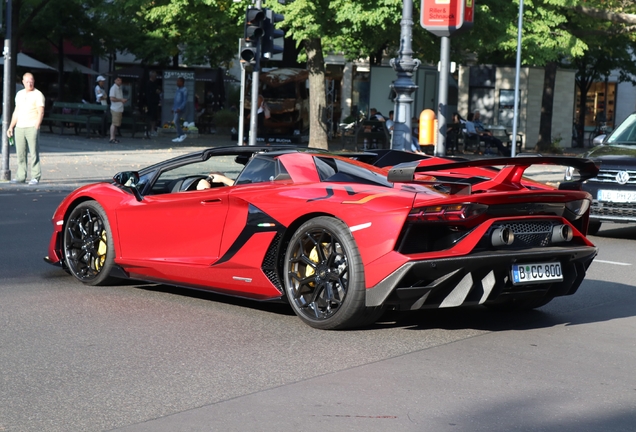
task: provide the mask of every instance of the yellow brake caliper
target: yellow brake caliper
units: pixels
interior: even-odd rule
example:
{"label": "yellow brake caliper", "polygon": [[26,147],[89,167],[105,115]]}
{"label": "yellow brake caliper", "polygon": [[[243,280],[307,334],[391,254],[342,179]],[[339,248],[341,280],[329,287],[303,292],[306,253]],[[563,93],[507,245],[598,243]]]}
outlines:
{"label": "yellow brake caliper", "polygon": [[107,248],[107,235],[105,230],[103,230],[99,243],[97,251],[97,255],[98,255],[95,259],[94,266],[97,271],[101,270],[104,264],[106,258]]}
{"label": "yellow brake caliper", "polygon": [[[320,262],[316,246],[311,251],[308,258],[313,262],[317,264]],[[309,277],[315,275],[315,269],[310,266],[306,266],[305,271],[305,277]],[[322,243],[321,245],[323,249],[323,253],[326,255],[328,252],[329,243]],[[313,287],[316,285],[312,281],[309,285]]]}

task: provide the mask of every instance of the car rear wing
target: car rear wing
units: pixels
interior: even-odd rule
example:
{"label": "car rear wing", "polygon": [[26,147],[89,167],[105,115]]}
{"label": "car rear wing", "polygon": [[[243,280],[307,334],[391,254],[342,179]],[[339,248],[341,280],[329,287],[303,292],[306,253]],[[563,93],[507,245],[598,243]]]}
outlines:
{"label": "car rear wing", "polygon": [[453,162],[447,162],[436,164],[430,164],[430,160],[413,161],[399,164],[390,169],[387,178],[391,182],[407,183],[417,181],[414,174],[421,173],[430,173],[434,176],[434,172],[451,172],[466,168],[489,167],[504,166],[493,176],[492,183],[497,184],[510,184],[520,186],[520,182],[526,169],[533,165],[558,165],[566,167],[572,167],[579,171],[580,175],[579,179],[573,182],[568,182],[566,187],[560,189],[579,189],[574,185],[579,185],[583,182],[597,175],[599,168],[593,160],[571,157],[564,157],[525,156],[512,158],[495,158]]}

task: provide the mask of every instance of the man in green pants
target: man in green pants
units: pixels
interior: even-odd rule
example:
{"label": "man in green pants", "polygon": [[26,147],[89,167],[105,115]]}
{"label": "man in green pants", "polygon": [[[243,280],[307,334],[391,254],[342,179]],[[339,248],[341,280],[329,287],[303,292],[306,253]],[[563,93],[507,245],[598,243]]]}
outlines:
{"label": "man in green pants", "polygon": [[17,93],[15,99],[15,109],[13,113],[10,125],[7,131],[7,136],[11,137],[15,135],[15,143],[18,166],[16,178],[12,179],[10,183],[25,183],[27,176],[27,147],[31,157],[31,179],[28,185],[36,185],[40,182],[41,172],[39,154],[39,130],[43,118],[45,101],[43,94],[34,87],[34,76],[30,73],[24,73],[22,82],[25,88]]}

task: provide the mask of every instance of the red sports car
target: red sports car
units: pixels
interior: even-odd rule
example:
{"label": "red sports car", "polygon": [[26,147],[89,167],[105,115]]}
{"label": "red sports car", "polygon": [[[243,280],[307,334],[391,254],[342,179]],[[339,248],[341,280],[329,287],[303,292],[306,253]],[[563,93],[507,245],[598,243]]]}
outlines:
{"label": "red sports car", "polygon": [[[297,315],[311,327],[326,329],[360,327],[374,322],[386,308],[401,310],[481,305],[503,308],[536,308],[556,297],[575,293],[598,250],[586,237],[591,196],[581,189],[581,182],[597,174],[596,164],[585,159],[533,157],[462,161],[391,151],[337,155],[313,149],[279,146],[246,146],[209,149],[173,159],[135,172],[118,173],[113,181],[83,186],[64,199],[52,218],[54,230],[46,260],[65,269],[83,283],[91,285],[111,284],[122,278],[170,284],[260,300],[287,300]],[[578,182],[562,183],[558,189],[523,178],[524,169],[533,164],[556,164],[576,167],[581,174]]]}

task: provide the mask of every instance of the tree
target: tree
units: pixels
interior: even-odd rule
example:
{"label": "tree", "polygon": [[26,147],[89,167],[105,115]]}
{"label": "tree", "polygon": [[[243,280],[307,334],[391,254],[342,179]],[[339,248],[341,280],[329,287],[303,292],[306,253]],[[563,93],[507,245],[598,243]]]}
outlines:
{"label": "tree", "polygon": [[120,49],[126,49],[144,62],[151,63],[164,63],[181,54],[183,62],[190,64],[198,64],[207,63],[215,67],[228,62],[236,55],[239,38],[242,32],[242,21],[245,11],[244,6],[231,0],[159,0],[150,2],[145,0],[114,0],[108,13],[112,18],[129,17],[133,35],[124,30],[120,35],[126,35],[129,40],[123,40]]}
{"label": "tree", "polygon": [[[66,100],[64,92],[65,88],[64,77],[64,42],[69,41],[74,45],[79,47],[86,46],[99,46],[99,40],[95,32],[100,26],[92,12],[93,8],[101,4],[101,0],[80,1],[76,0],[56,0],[41,8],[38,14],[22,23],[20,27],[20,41],[32,50],[40,53],[41,58],[51,57],[51,45],[57,49],[58,88],[57,100]],[[81,92],[71,95],[79,101],[83,96]],[[72,79],[70,83],[78,83]]]}
{"label": "tree", "polygon": [[[546,6],[566,17],[565,21],[560,24],[560,28],[567,32],[577,44],[584,46],[583,53],[576,49],[560,61],[565,67],[573,67],[577,69],[576,82],[580,92],[579,132],[581,132],[584,121],[586,96],[592,82],[603,76],[607,77],[613,69],[621,70],[621,80],[629,80],[634,82],[634,77],[628,74],[636,72],[633,62],[634,48],[633,24],[636,24],[636,16],[621,11],[636,10],[634,2],[625,0],[588,0],[585,7],[575,0],[545,0]],[[540,140],[537,146],[538,151],[550,146],[549,134],[551,130],[551,115],[549,120],[542,117],[540,128]],[[553,90],[554,84],[547,77],[547,71],[544,86],[544,95]],[[578,145],[583,145],[583,134],[578,133]],[[543,111],[548,106],[541,106]]]}
{"label": "tree", "polygon": [[[554,72],[556,67],[578,68],[577,83],[583,84],[616,68],[632,68],[624,55],[633,53],[633,32],[629,33],[632,15],[623,11],[636,9],[632,0],[588,0],[583,7],[578,0],[535,0],[524,4],[522,48],[522,61],[524,65],[546,67],[539,140],[537,150],[544,150],[551,147],[551,123],[555,76]],[[478,62],[513,65],[516,56],[518,3],[505,0],[484,0],[476,3],[475,29],[470,34],[453,39],[453,43],[465,52],[477,54]],[[590,67],[582,64],[593,59],[600,60],[602,52],[603,60]],[[598,21],[601,17],[614,19],[613,23]],[[587,93],[587,88],[581,87],[582,93]]]}
{"label": "tree", "polygon": [[303,47],[309,73],[310,107],[310,141],[312,146],[327,149],[327,131],[324,50],[343,53],[348,59],[355,59],[369,57],[388,46],[392,33],[397,41],[399,34],[399,21],[401,14],[401,0],[362,0],[354,2],[346,0],[296,0],[283,6],[272,5],[273,9],[285,15],[286,36],[290,37]]}

